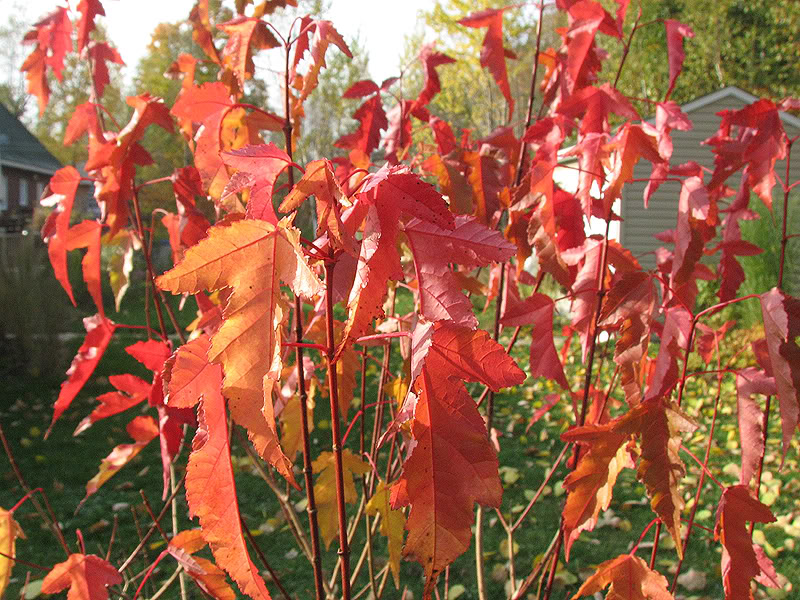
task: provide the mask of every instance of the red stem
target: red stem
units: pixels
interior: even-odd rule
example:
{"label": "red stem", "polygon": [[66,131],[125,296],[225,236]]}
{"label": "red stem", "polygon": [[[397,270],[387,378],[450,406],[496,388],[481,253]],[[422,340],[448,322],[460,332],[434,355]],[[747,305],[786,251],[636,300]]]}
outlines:
{"label": "red stem", "polygon": [[336,367],[334,361],[335,349],[333,302],[333,278],[335,265],[332,249],[330,259],[325,265],[325,278],[326,288],[325,292],[326,310],[326,331],[328,370],[328,381],[330,405],[332,440],[332,450],[335,460],[337,511],[339,531],[339,552],[341,559],[341,576],[343,600],[350,600],[350,567],[349,562],[350,554],[347,536],[347,520],[345,504],[345,495],[341,438],[340,429],[340,412],[338,398],[338,385]]}

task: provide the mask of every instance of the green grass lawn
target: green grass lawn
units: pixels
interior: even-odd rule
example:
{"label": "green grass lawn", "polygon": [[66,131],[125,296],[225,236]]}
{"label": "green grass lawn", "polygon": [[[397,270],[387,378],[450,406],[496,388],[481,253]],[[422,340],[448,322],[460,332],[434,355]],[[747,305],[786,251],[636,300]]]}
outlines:
{"label": "green grass lawn", "polygon": [[[129,441],[123,427],[142,410],[138,407],[96,424],[75,438],[71,435],[76,425],[94,406],[96,396],[110,390],[107,376],[130,371],[146,379],[148,372],[123,351],[125,346],[139,339],[127,331],[118,332],[92,379],[44,441],[65,364],[35,376],[7,376],[0,397],[0,420],[18,464],[29,485],[45,490],[73,552],[77,551],[76,530],[81,529],[88,553],[106,555],[116,519],[117,527],[110,560],[117,565],[125,559],[151,524],[139,494],[143,491],[157,512],[161,508],[162,480],[158,446],[156,440],[73,514],[85,492],[85,485],[114,445]],[[549,382],[530,381],[497,397],[495,425],[499,432],[501,474],[505,490],[501,512],[508,521],[516,518],[538,487],[562,445],[559,436],[573,420],[571,404],[563,400],[526,433],[526,425],[547,394],[559,391]],[[584,533],[573,546],[569,564],[559,566],[553,598],[571,597],[595,565],[629,550],[653,516],[644,492],[633,471],[625,469],[615,486],[613,503],[594,531]],[[258,476],[234,436],[234,451],[242,514],[284,585],[295,598],[312,596],[311,568],[296,545],[273,493]],[[757,527],[757,539],[763,541],[779,572],[795,585],[800,584],[800,562],[793,546],[800,532],[800,500],[796,450],[792,450],[781,472],[778,447],[769,447],[763,497],[777,515],[783,515],[777,524]],[[563,464],[515,537],[515,568],[518,581],[525,578],[556,532],[564,497],[561,483],[567,472]],[[682,572],[691,574],[678,589],[679,596],[698,600],[723,598],[719,573],[720,549],[709,530],[695,530]],[[734,385],[731,377],[724,380],[719,423],[712,451],[712,470],[725,485],[737,483],[739,458]],[[19,558],[50,568],[67,557],[31,505],[26,502],[15,514],[27,537],[16,544]],[[490,598],[504,598],[508,567],[508,542],[494,510],[486,511],[484,554]],[[702,425],[683,441],[702,456],[716,388],[715,376],[693,378],[687,388],[684,409]],[[450,567],[450,598],[476,599],[473,547]],[[10,508],[24,495],[5,457],[0,460],[0,506]],[[331,447],[326,400],[318,397],[311,445],[315,452]],[[697,517],[697,524],[713,530],[719,491],[707,478]],[[678,559],[669,537],[663,533],[656,565],[668,578]],[[16,565],[7,598],[18,598],[29,572],[33,582],[45,574],[25,565]],[[417,563],[402,564],[402,583],[421,598],[422,570]],[[139,573],[164,547],[157,533],[129,572]],[[694,496],[700,471],[687,455],[681,454],[688,468],[683,488],[687,502]],[[146,597],[174,570],[175,562],[168,558],[154,575]],[[568,376],[577,388],[583,374],[574,352],[568,365]],[[191,527],[183,494],[178,495],[179,528]],[[376,570],[385,563],[385,541],[376,537]],[[354,542],[352,564],[356,564],[364,540],[362,524]],[[301,521],[305,523],[304,494],[291,492]],[[640,546],[639,555],[647,561],[652,543],[652,529]],[[332,543],[324,563],[329,575],[335,560],[336,541]],[[119,322],[139,322],[144,316],[133,307]],[[524,340],[514,350],[521,365],[527,362]],[[383,597],[399,598],[390,579]],[[66,354],[74,353],[81,339],[69,340]],[[186,458],[185,450],[176,469],[178,477],[182,476]],[[365,567],[354,589],[358,592],[366,583]],[[357,434],[349,437],[347,446],[357,452]],[[181,318],[183,325],[195,317],[188,308]],[[781,591],[770,591],[769,598],[793,597]],[[374,399],[377,390],[370,384],[366,401]],[[177,583],[165,597],[179,597]],[[779,431],[777,416],[770,422],[775,435]],[[29,597],[35,596],[36,584],[29,585]],[[189,587],[190,597],[200,597],[196,589]],[[169,516],[163,526],[171,533]],[[125,592],[132,598],[135,584]],[[761,587],[757,597],[768,597]],[[137,306],[131,297],[126,305]],[[473,387],[475,398],[482,391]],[[399,372],[399,360],[392,367]]]}

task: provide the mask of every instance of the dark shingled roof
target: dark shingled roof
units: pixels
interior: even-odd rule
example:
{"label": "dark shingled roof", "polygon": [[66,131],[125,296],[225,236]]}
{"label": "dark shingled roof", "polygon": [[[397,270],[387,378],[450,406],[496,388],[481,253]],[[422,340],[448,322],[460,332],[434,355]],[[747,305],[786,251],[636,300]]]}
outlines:
{"label": "dark shingled roof", "polygon": [[0,164],[40,172],[51,174],[62,167],[61,163],[29,132],[21,122],[0,103]]}

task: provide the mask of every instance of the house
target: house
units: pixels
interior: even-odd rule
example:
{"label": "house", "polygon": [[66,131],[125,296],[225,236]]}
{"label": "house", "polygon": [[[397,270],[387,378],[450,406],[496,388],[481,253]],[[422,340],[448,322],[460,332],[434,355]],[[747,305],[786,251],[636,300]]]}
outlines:
{"label": "house", "polygon": [[[641,180],[628,183],[623,189],[620,215],[623,220],[620,226],[619,241],[639,259],[644,268],[653,268],[655,264],[654,250],[664,244],[653,236],[663,231],[675,228],[680,192],[680,183],[670,181],[663,183],[650,199],[648,208],[644,208],[643,201],[644,182],[650,175],[651,164],[642,159],[635,167],[633,178]],[[692,160],[713,170],[714,158],[711,147],[700,143],[717,133],[720,122],[719,112],[723,110],[739,110],[759,99],[733,85],[691,101],[681,107],[693,123],[693,129],[686,131],[673,130],[671,134],[673,145],[671,163],[674,167]],[[782,111],[781,116],[784,129],[790,138],[800,135],[800,119]],[[800,156],[799,147],[794,150],[790,168],[790,182],[800,180]],[[773,193],[773,206],[779,210],[778,195],[782,200],[783,194],[780,185],[776,183]],[[775,171],[783,177],[786,167],[785,160],[776,163]],[[790,211],[790,223],[799,224],[798,207]],[[738,187],[738,177],[734,176],[728,182],[730,186]]]}
{"label": "house", "polygon": [[0,193],[0,234],[20,232],[30,223],[34,209],[51,177],[62,165],[25,127],[21,122],[0,103]]}

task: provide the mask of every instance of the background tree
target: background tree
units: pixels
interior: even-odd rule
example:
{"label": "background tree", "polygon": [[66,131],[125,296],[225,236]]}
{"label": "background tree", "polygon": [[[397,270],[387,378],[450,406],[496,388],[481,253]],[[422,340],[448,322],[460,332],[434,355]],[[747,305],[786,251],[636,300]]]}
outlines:
{"label": "background tree", "polygon": [[[800,94],[800,71],[797,67],[800,57],[800,3],[790,0],[778,0],[771,2],[752,2],[741,0],[643,0],[641,24],[663,19],[675,19],[690,26],[696,36],[685,40],[686,60],[671,99],[683,103],[726,86],[735,85],[755,95],[777,99]],[[632,44],[618,87],[627,95],[654,101],[662,99],[668,83],[668,64],[663,58],[666,52],[665,30],[663,24],[655,22],[639,29],[633,37]],[[622,50],[621,45],[601,36],[600,40],[611,54],[611,64],[618,64]],[[636,14],[636,7],[632,2],[626,21],[626,35],[631,31]],[[606,70],[601,73],[603,80],[612,81],[616,73]]]}

